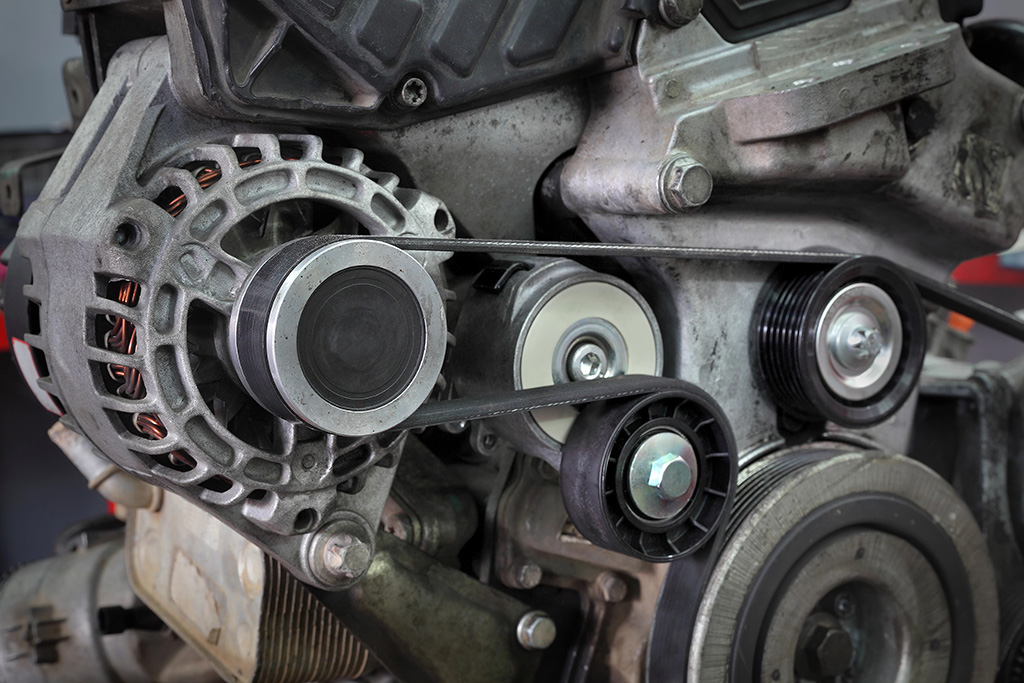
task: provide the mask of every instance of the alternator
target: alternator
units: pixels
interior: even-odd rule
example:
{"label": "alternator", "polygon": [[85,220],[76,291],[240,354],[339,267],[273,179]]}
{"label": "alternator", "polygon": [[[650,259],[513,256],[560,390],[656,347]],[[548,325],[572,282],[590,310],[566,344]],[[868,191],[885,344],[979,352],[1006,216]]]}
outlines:
{"label": "alternator", "polygon": [[[167,51],[161,40],[129,47],[114,66],[87,119],[76,139],[91,143],[69,148],[41,198],[24,220],[7,282],[7,309],[15,344],[30,350],[22,367],[32,385],[118,465],[196,500],[269,549],[297,574],[323,586],[309,566],[308,536],[340,514],[353,517],[364,543],[372,549],[374,531],[404,439],[394,428],[427,398],[438,383],[448,340],[444,303],[448,296],[440,266],[448,253],[410,254],[378,242],[339,239],[338,235],[454,236],[454,222],[440,200],[399,186],[395,175],[370,171],[356,149],[327,150],[315,135],[226,134],[217,123],[168,114],[179,109],[166,87]],[[150,141],[141,159],[134,150]]]}

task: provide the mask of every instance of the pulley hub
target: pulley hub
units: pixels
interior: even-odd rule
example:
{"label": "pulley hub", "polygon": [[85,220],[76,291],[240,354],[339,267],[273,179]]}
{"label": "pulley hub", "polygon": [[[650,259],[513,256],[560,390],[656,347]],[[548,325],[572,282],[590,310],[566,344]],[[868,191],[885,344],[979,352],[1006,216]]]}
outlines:
{"label": "pulley hub", "polygon": [[698,478],[696,457],[692,444],[681,434],[672,430],[658,431],[643,439],[632,455],[628,472],[629,495],[632,502],[642,514],[652,519],[668,519],[682,511],[693,496]]}
{"label": "pulley hub", "polygon": [[894,301],[882,288],[874,284],[863,282],[849,285],[839,290],[827,305],[819,320],[816,332],[816,350],[818,368],[828,388],[838,396],[851,400],[865,400],[879,393],[896,372],[903,339],[901,317]]}
{"label": "pulley hub", "polygon": [[246,388],[266,409],[283,418],[300,420],[327,432],[358,437],[387,430],[409,416],[428,396],[438,378],[446,344],[445,318],[442,299],[432,279],[418,261],[400,249],[375,241],[310,238],[283,245],[263,261],[247,279],[231,316],[231,350],[236,369]]}

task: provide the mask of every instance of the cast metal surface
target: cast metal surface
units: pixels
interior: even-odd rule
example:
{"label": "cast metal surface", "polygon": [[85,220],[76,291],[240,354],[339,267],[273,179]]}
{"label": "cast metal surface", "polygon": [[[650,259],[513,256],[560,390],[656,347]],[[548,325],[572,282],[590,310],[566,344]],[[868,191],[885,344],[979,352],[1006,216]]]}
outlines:
{"label": "cast metal surface", "polygon": [[[1008,609],[997,648],[995,592],[1014,605],[1020,568],[1019,368],[946,368],[918,382],[926,340],[921,299],[1024,340],[1024,322],[946,285],[957,261],[1010,246],[1024,221],[1020,86],[1012,82],[1015,50],[969,47],[954,21],[969,13],[974,0],[838,0],[790,5],[772,0],[739,9],[722,0],[483,1],[70,0],[86,59],[66,72],[77,132],[8,255],[6,319],[20,366],[36,395],[61,417],[61,439],[90,480],[109,472],[108,493],[133,507],[129,560],[137,594],[231,679],[298,680],[357,675],[373,655],[400,680],[489,682],[942,681],[989,683],[998,665],[1013,676],[1024,611]],[[158,507],[155,485],[179,494]],[[115,495],[110,482],[144,481]],[[909,452],[926,467],[887,453]]]}

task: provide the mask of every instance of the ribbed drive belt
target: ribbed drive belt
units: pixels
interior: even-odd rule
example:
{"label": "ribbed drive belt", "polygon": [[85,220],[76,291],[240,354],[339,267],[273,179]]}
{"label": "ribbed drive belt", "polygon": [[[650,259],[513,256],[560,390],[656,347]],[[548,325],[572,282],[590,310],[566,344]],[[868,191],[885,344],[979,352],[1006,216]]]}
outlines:
{"label": "ribbed drive belt", "polygon": [[[808,252],[776,250],[721,249],[602,243],[575,243],[469,239],[431,239],[388,236],[376,238],[396,247],[412,251],[440,251],[541,256],[668,259],[834,265],[859,255],[839,252]],[[678,646],[690,642],[699,605],[725,537],[723,524],[711,541],[691,555],[671,564],[661,591],[647,650],[647,681],[654,683],[685,680],[690,648]],[[482,398],[461,398],[425,404],[400,427],[413,428],[478,419],[566,404],[579,404],[646,394],[678,385],[676,379],[633,375],[515,391]],[[1009,313],[961,292],[951,286],[890,263],[891,267],[904,273],[916,286],[923,299],[967,316],[982,324],[1024,342],[1024,322]]]}
{"label": "ribbed drive belt", "polygon": [[[547,242],[522,240],[453,239],[358,235],[358,239],[374,239],[408,251],[438,251],[542,256],[616,258],[640,258],[834,265],[860,255],[838,252],[707,248],[607,243]],[[472,420],[562,405],[579,404],[645,394],[672,386],[674,380],[644,376],[624,376],[521,390],[487,397],[461,398],[425,404],[398,428],[407,429]],[[977,322],[1024,342],[1024,322],[1012,314],[959,291],[952,286],[891,263],[892,268],[900,271],[916,285],[923,299],[971,318]]]}

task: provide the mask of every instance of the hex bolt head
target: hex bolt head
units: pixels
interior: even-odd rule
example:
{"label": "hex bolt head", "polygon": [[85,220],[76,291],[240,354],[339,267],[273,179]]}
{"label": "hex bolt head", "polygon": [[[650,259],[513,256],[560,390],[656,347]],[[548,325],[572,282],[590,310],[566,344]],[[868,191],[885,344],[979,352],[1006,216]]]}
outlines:
{"label": "hex bolt head", "polygon": [[683,458],[675,454],[666,454],[653,462],[650,468],[648,483],[651,487],[655,488],[659,496],[665,500],[674,500],[684,495],[692,480],[692,471]]}
{"label": "hex bolt head", "polygon": [[532,589],[539,585],[543,577],[543,571],[541,567],[534,563],[530,562],[524,562],[514,569],[514,587],[524,589]]}
{"label": "hex bolt head", "polygon": [[369,566],[371,558],[370,549],[366,544],[349,534],[341,533],[333,536],[329,539],[324,548],[323,555],[324,566],[327,571],[341,577],[351,579],[364,573]]}
{"label": "hex bolt head", "polygon": [[666,210],[677,213],[701,206],[707,202],[711,195],[713,187],[713,179],[709,171],[699,162],[687,154],[681,154],[667,160],[663,165],[660,176],[662,204]]}
{"label": "hex bolt head", "polygon": [[309,568],[318,580],[331,587],[345,587],[353,584],[364,575],[371,565],[373,557],[373,549],[367,530],[357,523],[346,520],[333,522],[326,525],[317,533],[308,549]]}
{"label": "hex bolt head", "polygon": [[517,625],[516,632],[517,638],[521,646],[528,650],[543,650],[550,646],[554,641],[557,631],[554,621],[543,611],[536,610],[527,613],[521,617]]}
{"label": "hex bolt head", "polygon": [[854,653],[853,643],[849,634],[843,629],[817,625],[808,638],[805,647],[805,654],[817,677],[822,678],[833,678],[839,676],[851,665]]}
{"label": "hex bolt head", "polygon": [[423,80],[417,77],[409,77],[402,82],[398,90],[397,97],[398,103],[404,107],[412,109],[417,108],[426,102],[428,94],[428,86]]}
{"label": "hex bolt head", "polygon": [[652,519],[667,519],[681,512],[693,497],[695,487],[694,480],[697,476],[697,460],[692,444],[681,434],[670,428],[649,433],[636,446],[628,465],[626,476],[629,497],[638,512]]}
{"label": "hex bolt head", "polygon": [[607,571],[599,575],[595,582],[601,597],[605,602],[612,603],[617,603],[622,601],[628,596],[628,587],[626,583],[623,579],[613,572]]}
{"label": "hex bolt head", "polygon": [[702,8],[702,0],[659,0],[659,13],[663,23],[671,27],[676,28],[686,25],[698,17]]}

